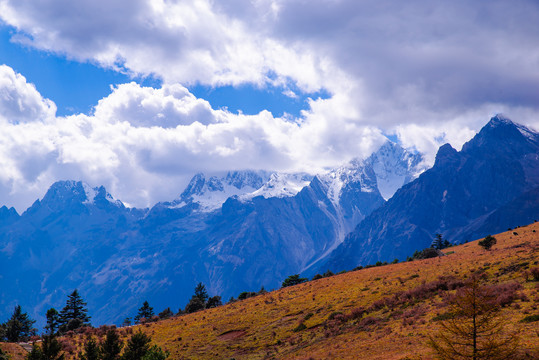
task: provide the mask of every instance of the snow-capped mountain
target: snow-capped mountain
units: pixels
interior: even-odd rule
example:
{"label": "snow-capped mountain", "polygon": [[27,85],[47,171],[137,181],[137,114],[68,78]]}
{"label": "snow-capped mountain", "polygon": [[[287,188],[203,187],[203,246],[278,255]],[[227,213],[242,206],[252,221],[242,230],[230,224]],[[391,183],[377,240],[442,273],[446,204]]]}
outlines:
{"label": "snow-capped mountain", "polygon": [[402,187],[383,205],[366,217],[335,251],[324,265],[335,271],[352,268],[358,265],[372,264],[378,261],[390,261],[396,258],[404,259],[412,252],[429,246],[436,233],[443,234],[447,240],[457,243],[475,239],[513,227],[531,222],[539,217],[539,133],[513,122],[501,115],[492,118],[475,137],[466,143],[459,152],[447,144],[440,147],[433,167],[422,174],[415,180]]}
{"label": "snow-capped mountain", "polygon": [[418,177],[421,173],[427,169],[427,165],[423,162],[423,158],[418,152],[410,152],[392,141],[388,141],[382,145],[380,149],[371,155],[365,162],[371,166],[376,176],[378,189],[385,200],[391,198],[396,191],[405,184]]}
{"label": "snow-capped mountain", "polygon": [[[54,183],[42,199],[36,201],[22,216],[7,208],[0,208],[0,263],[2,267],[0,310],[12,308],[15,300],[26,308],[36,308],[32,316],[41,321],[47,308],[60,306],[67,292],[77,287],[94,310],[93,319],[97,323],[119,321],[135,312],[140,298],[148,299],[156,308],[184,306],[197,282],[204,282],[210,292],[224,297],[237,296],[239,292],[277,287],[286,276],[300,272],[325,258],[363,218],[385,202],[378,189],[377,175],[369,161],[354,160],[349,163],[320,175],[272,173],[267,171],[235,171],[219,174],[196,174],[177,200],[157,204],[149,210],[127,208],[101,187],[95,188],[81,182],[65,181]],[[380,162],[399,157],[378,155]]]}
{"label": "snow-capped mountain", "polygon": [[252,192],[243,194],[239,198],[245,201],[253,198],[257,196],[261,196],[265,198],[278,198],[294,196],[311,182],[313,178],[313,176],[306,173],[279,173],[275,172],[270,175],[269,180],[258,189]]}
{"label": "snow-capped mountain", "polygon": [[271,172],[263,171],[243,170],[245,171],[234,171],[219,175],[213,175],[207,176],[203,173],[199,173],[194,176],[179,198],[170,203],[169,208],[179,208],[193,204],[198,204],[198,211],[209,212],[219,209],[228,198],[255,192],[270,180]]}
{"label": "snow-capped mountain", "polygon": [[[314,176],[306,173],[284,173],[259,170],[243,170],[217,174],[210,174],[198,173],[191,180],[178,199],[166,204],[169,208],[180,208],[196,204],[198,211],[209,212],[219,209],[228,198],[237,197],[242,201],[248,201],[253,198],[259,196],[266,198],[278,198],[294,196],[311,182]],[[362,192],[368,192],[379,191],[384,199],[389,199],[398,188],[417,177],[425,168],[422,164],[422,155],[408,151],[389,140],[366,160],[355,159],[347,164],[322,174],[316,175],[327,188],[327,195],[335,205],[339,207],[342,191],[346,191],[346,184],[353,184],[360,187]]]}

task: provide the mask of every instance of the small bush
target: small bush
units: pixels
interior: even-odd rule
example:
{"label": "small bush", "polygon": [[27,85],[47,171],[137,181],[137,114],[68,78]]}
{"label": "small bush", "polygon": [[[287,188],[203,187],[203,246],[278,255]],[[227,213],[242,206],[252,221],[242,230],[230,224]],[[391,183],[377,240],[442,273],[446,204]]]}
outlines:
{"label": "small bush", "polygon": [[329,315],[328,320],[333,320],[339,316],[342,316],[343,314],[342,312],[336,311],[337,312],[333,312]]}
{"label": "small bush", "polygon": [[539,314],[534,314],[536,315],[530,315],[523,318],[523,319],[519,321],[522,322],[526,323],[539,321]]}
{"label": "small bush", "polygon": [[306,329],[307,328],[305,324],[303,322],[302,323],[301,322],[298,326],[291,331],[295,332],[298,332]]}
{"label": "small bush", "polygon": [[493,247],[492,246],[496,244],[497,242],[496,238],[490,235],[487,235],[483,240],[479,241],[478,245],[479,245],[485,249],[485,250],[489,250]]}
{"label": "small bush", "polygon": [[435,316],[430,320],[434,322],[437,321],[443,321],[451,319],[454,317],[454,314],[450,312],[446,312],[446,313],[439,314]]}

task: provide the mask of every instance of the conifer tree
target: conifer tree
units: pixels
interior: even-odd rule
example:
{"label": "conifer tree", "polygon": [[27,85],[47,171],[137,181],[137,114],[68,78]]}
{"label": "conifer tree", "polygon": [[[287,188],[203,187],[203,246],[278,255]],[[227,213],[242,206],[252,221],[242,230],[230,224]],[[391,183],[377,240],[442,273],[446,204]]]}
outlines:
{"label": "conifer tree", "polygon": [[89,312],[86,307],[87,303],[83,301],[82,297],[79,294],[76,288],[68,297],[66,302],[66,306],[61,311],[59,316],[60,322],[60,332],[64,333],[70,330],[74,330],[85,325],[89,325],[90,318],[87,313]]}
{"label": "conifer tree", "polygon": [[53,308],[47,310],[46,316],[47,322],[45,329],[48,335],[55,335],[57,332],[58,328],[60,324],[60,319],[59,314],[57,310]]}
{"label": "conifer tree", "polygon": [[107,332],[105,339],[100,347],[100,351],[102,356],[102,360],[116,360],[120,359],[120,353],[122,349],[123,345],[116,330],[110,328]]}
{"label": "conifer tree", "polygon": [[153,345],[143,357],[142,360],[164,360],[168,358],[169,354],[169,353],[164,351],[159,347],[157,345]]}
{"label": "conifer tree", "polygon": [[51,336],[45,335],[43,337],[41,350],[43,355],[43,360],[64,360],[65,356],[62,352],[62,346],[58,341],[55,336]]}
{"label": "conifer tree", "polygon": [[30,336],[36,333],[33,328],[33,324],[36,322],[30,318],[27,313],[23,313],[20,305],[17,305],[14,309],[14,311],[11,317],[5,325],[5,336],[9,342],[17,342]]}
{"label": "conifer tree", "polygon": [[185,308],[185,313],[192,313],[197,311],[202,310],[206,307],[209,296],[206,289],[204,284],[200,281],[195,288],[194,293],[189,302]]}
{"label": "conifer tree", "polygon": [[222,305],[221,296],[215,295],[217,296],[210,297],[207,302],[206,305],[206,307],[207,309],[217,307]]}
{"label": "conifer tree", "polygon": [[300,278],[300,275],[298,274],[294,274],[296,275],[291,275],[286,278],[283,282],[281,286],[284,287],[286,287],[296,285],[307,281],[307,279],[305,278]]}
{"label": "conifer tree", "polygon": [[433,248],[439,250],[443,249],[444,241],[442,237],[442,234],[438,233],[437,233],[435,238],[432,242],[431,244],[431,248]]}
{"label": "conifer tree", "polygon": [[153,308],[149,305],[148,301],[144,301],[144,302],[141,308],[139,308],[138,313],[134,318],[134,319],[137,323],[143,318],[147,320],[151,319],[151,317],[155,315],[154,314]]}
{"label": "conifer tree", "polygon": [[201,300],[202,304],[206,304],[207,300],[208,300],[209,296],[206,289],[204,284],[201,282],[199,282],[197,286],[195,288],[195,292],[194,296]]}
{"label": "conifer tree", "polygon": [[41,347],[39,347],[35,342],[32,347],[32,349],[27,355],[25,358],[25,360],[43,360],[44,358],[43,352],[41,351]]}
{"label": "conifer tree", "polygon": [[142,332],[140,331],[131,336],[127,343],[125,351],[121,359],[124,360],[140,360],[147,354],[150,349],[151,338]]}
{"label": "conifer tree", "polygon": [[80,353],[80,360],[99,360],[102,358],[100,353],[100,349],[97,343],[94,339],[90,337],[85,343],[84,346],[84,353]]}

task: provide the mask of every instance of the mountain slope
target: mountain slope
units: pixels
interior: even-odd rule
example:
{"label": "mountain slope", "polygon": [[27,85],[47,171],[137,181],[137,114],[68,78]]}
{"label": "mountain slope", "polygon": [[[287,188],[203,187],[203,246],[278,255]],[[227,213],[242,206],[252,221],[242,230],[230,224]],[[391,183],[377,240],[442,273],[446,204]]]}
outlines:
{"label": "mountain slope", "polygon": [[[349,269],[359,265],[371,264],[377,261],[390,261],[395,258],[404,259],[416,249],[422,249],[429,246],[436,233],[440,233],[451,242],[461,242],[493,231],[485,220],[498,210],[539,185],[539,134],[514,123],[502,116],[496,116],[471,140],[458,152],[447,143],[439,149],[434,166],[420,175],[418,179],[404,186],[385,204],[370,215],[348,236],[344,242],[331,256],[325,266],[335,270]],[[510,218],[500,218],[494,229],[512,227],[516,218],[520,223],[538,216],[536,206],[521,208]]]}
{"label": "mountain slope", "polygon": [[[125,338],[140,330],[150,335],[157,345],[169,351],[173,359],[337,359],[401,360],[406,359],[429,359],[433,356],[427,345],[428,338],[441,328],[441,319],[448,316],[447,297],[461,287],[473,271],[483,274],[485,285],[493,288],[499,295],[497,301],[506,305],[501,308],[501,317],[506,323],[504,331],[517,331],[520,338],[521,359],[536,359],[539,354],[539,338],[536,333],[538,321],[520,322],[524,318],[539,315],[536,305],[538,298],[536,283],[529,275],[530,270],[537,267],[536,261],[539,248],[539,222],[516,229],[518,236],[511,231],[495,235],[498,241],[491,251],[483,250],[475,241],[445,250],[447,255],[443,257],[375,267],[333,276],[278,290],[224,306],[132,328],[119,329]],[[86,335],[65,339],[70,342],[86,340]]]}

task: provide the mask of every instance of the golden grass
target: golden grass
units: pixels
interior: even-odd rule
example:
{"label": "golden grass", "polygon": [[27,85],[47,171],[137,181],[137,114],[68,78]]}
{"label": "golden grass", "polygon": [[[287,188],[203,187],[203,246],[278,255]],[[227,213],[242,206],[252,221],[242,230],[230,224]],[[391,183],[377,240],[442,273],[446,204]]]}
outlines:
{"label": "golden grass", "polygon": [[3,351],[11,356],[11,360],[23,360],[25,357],[27,353],[20,345],[13,343],[0,343],[0,347]]}
{"label": "golden grass", "polygon": [[[431,320],[437,315],[443,314],[446,310],[442,292],[403,304],[373,307],[376,302],[435,281],[441,276],[464,278],[473,271],[482,270],[489,275],[488,282],[492,284],[515,282],[522,284],[518,299],[500,312],[508,321],[507,330],[519,332],[523,351],[536,354],[539,344],[538,322],[525,323],[519,322],[527,315],[539,314],[539,282],[527,280],[526,275],[530,268],[539,267],[539,222],[495,236],[498,241],[491,251],[482,250],[477,241],[443,250],[450,255],[444,257],[370,268],[334,276],[278,290],[220,307],[131,328],[135,331],[141,330],[151,336],[154,343],[169,351],[172,359],[390,359],[433,359],[432,354],[426,344],[429,335],[439,329],[439,322]],[[354,310],[370,308],[369,313],[355,317],[349,316]],[[70,339],[76,349],[80,349],[81,336]]]}

